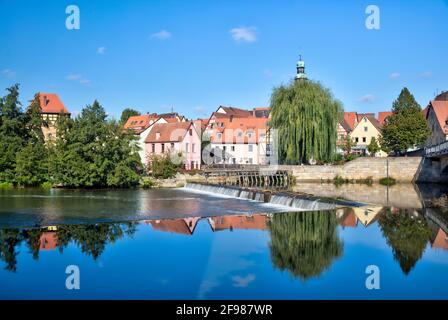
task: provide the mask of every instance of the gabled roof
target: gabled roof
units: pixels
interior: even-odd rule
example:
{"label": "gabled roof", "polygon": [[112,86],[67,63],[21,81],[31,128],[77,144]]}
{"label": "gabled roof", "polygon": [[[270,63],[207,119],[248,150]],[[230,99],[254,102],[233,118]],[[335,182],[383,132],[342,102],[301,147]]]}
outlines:
{"label": "gabled roof", "polygon": [[344,118],[342,118],[339,122],[339,123],[344,129],[347,133],[350,133],[352,130]]}
{"label": "gabled roof", "polygon": [[179,233],[177,234],[191,235],[193,234],[198,221],[201,218],[194,218],[187,221],[184,219],[157,220],[149,221],[153,229],[166,232]]}
{"label": "gabled roof", "polygon": [[[242,118],[236,117],[234,118],[223,118],[216,122],[210,137],[210,142],[215,143],[235,144],[238,143],[258,143],[261,134],[266,134],[268,120],[267,118],[245,117]],[[248,132],[252,133],[251,137],[248,136]]]}
{"label": "gabled roof", "polygon": [[362,114],[364,115],[360,118],[358,114],[359,121],[356,127],[361,124],[363,119],[366,118],[367,118],[378,131],[381,131],[382,126],[379,122],[374,116],[373,114]]}
{"label": "gabled roof", "polygon": [[430,102],[430,105],[434,111],[435,114],[441,129],[446,134],[448,134],[448,126],[445,121],[448,121],[448,101],[438,100],[434,100]]}
{"label": "gabled roof", "polygon": [[58,113],[70,114],[68,110],[64,105],[60,99],[57,94],[51,93],[38,93],[41,107],[43,113],[60,114]]}
{"label": "gabled roof", "polygon": [[145,114],[147,115],[133,116],[129,117],[127,121],[124,126],[125,129],[135,130],[137,134],[143,131],[148,128],[151,124],[159,118],[156,114]]}
{"label": "gabled roof", "polygon": [[375,119],[375,114],[373,113],[358,113],[357,116],[357,121],[360,122],[364,117],[368,117],[369,119],[371,118]]}
{"label": "gabled roof", "polygon": [[42,250],[51,250],[56,248],[57,246],[57,236],[55,232],[43,232],[39,240],[39,249]]}
{"label": "gabled roof", "polygon": [[246,215],[232,216],[223,216],[211,217],[208,219],[213,231],[219,231],[227,229],[242,229],[263,230],[267,230],[268,226],[269,217],[265,215],[259,214],[251,216]]}
{"label": "gabled roof", "polygon": [[390,111],[385,111],[387,112],[379,112],[378,116],[378,120],[381,125],[384,125],[386,118],[392,115],[394,113]]}
{"label": "gabled roof", "polygon": [[251,116],[253,115],[252,112],[247,110],[233,107],[220,106],[217,110],[222,109],[227,115],[240,116]]}
{"label": "gabled roof", "polygon": [[[181,142],[184,138],[187,132],[192,124],[192,122],[177,122],[173,123],[164,123],[162,124],[156,123],[149,134],[144,143],[153,143],[176,142]],[[196,130],[192,130],[196,133]]]}
{"label": "gabled roof", "polygon": [[352,131],[353,131],[356,126],[357,122],[357,113],[355,112],[344,112],[344,116],[343,118],[348,126],[349,126],[351,132]]}

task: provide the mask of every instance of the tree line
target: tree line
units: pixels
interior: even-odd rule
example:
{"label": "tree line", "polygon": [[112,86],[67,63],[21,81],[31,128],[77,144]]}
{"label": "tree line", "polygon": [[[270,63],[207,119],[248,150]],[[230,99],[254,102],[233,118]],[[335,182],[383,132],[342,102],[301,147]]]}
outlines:
{"label": "tree line", "polygon": [[138,152],[138,146],[132,133],[125,130],[119,122],[108,119],[105,110],[98,101],[94,101],[91,105],[87,105],[75,119],[60,114],[55,124],[56,130],[56,139],[52,141],[45,141],[42,129],[51,125],[42,116],[39,96],[36,94],[29,106],[23,109],[19,97],[19,85],[17,84],[7,89],[7,94],[0,98],[0,185],[29,186],[46,186],[57,185],[73,188],[100,188],[111,187],[115,188],[130,187],[138,185],[143,167]]}

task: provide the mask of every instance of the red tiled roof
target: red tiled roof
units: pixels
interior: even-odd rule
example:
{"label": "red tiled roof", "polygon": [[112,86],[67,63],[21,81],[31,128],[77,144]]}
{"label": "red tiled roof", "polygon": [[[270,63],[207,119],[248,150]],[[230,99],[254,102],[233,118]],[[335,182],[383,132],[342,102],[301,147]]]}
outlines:
{"label": "red tiled roof", "polygon": [[187,223],[188,222],[183,219],[174,219],[170,220],[165,220],[149,221],[153,229],[161,231],[168,232],[177,233],[187,235],[192,235],[196,226],[198,220],[196,219],[191,220],[192,224],[190,228]]}
{"label": "red tiled roof", "polygon": [[208,219],[214,231],[218,231],[228,229],[245,229],[262,230],[266,230],[268,223],[269,219],[266,215],[262,215],[256,214],[258,215],[249,216],[245,215],[241,216],[224,216],[212,217]]}
{"label": "red tiled roof", "polygon": [[440,101],[434,100],[430,102],[430,104],[434,111],[438,121],[441,128],[445,134],[448,134],[448,126],[446,123],[448,120],[448,101]]}
{"label": "red tiled roof", "polygon": [[[268,120],[267,118],[245,117],[242,118],[238,117],[236,118],[223,118],[216,122],[210,137],[210,141],[213,143],[228,143],[232,144],[239,143],[255,143],[259,142],[260,134],[266,134]],[[252,136],[248,137],[248,132],[253,132]],[[221,137],[217,136],[220,134]]]}
{"label": "red tiled roof", "polygon": [[349,126],[351,132],[352,131],[353,131],[356,126],[357,122],[357,113],[355,112],[344,112],[344,119],[347,125]]}
{"label": "red tiled roof", "polygon": [[69,114],[69,112],[60,99],[57,94],[51,93],[38,93],[41,107],[43,113],[59,114],[60,113]]}
{"label": "red tiled roof", "polygon": [[370,120],[371,118],[375,119],[375,114],[373,113],[363,113],[365,114],[358,113],[357,116],[357,121],[360,122],[365,116],[369,118]]}
{"label": "red tiled roof", "polygon": [[220,106],[225,112],[227,115],[242,116],[252,116],[252,112],[247,110],[233,107]]}
{"label": "red tiled roof", "polygon": [[384,125],[386,118],[392,115],[394,113],[392,112],[389,111],[385,112],[379,112],[378,116],[378,120],[381,125]]}
{"label": "red tiled roof", "polygon": [[433,249],[434,248],[438,248],[448,250],[448,238],[446,233],[440,228],[439,228],[438,232],[434,241],[432,244]]}
{"label": "red tiled roof", "polygon": [[178,142],[182,141],[185,135],[192,124],[191,122],[176,122],[174,123],[156,123],[149,134],[145,141],[146,143],[169,142]]}
{"label": "red tiled roof", "polygon": [[158,116],[155,114],[145,114],[147,115],[133,116],[129,117],[129,118],[124,126],[125,129],[129,129],[133,130],[137,132],[140,132],[144,130],[149,127],[152,123],[154,121],[158,119]]}

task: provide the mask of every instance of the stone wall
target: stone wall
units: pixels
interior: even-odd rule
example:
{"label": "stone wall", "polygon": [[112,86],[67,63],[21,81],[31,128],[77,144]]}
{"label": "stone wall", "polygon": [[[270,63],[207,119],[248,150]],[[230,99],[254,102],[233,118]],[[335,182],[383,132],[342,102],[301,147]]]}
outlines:
{"label": "stone wall", "polygon": [[395,179],[399,182],[411,182],[416,180],[421,169],[422,158],[420,157],[375,158],[361,157],[341,165],[330,165],[312,166],[308,165],[300,166],[279,166],[279,169],[283,169],[290,170],[297,181],[324,182],[329,180],[333,180],[337,175],[345,179],[356,180],[370,178],[374,181],[378,181],[382,178],[389,176]]}

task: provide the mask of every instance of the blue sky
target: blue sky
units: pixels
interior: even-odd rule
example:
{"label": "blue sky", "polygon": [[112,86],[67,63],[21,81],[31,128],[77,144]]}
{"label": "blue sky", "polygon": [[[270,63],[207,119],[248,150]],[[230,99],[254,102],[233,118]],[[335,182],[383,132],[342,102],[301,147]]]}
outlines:
{"label": "blue sky", "polygon": [[[294,77],[297,57],[302,53],[310,79],[318,80],[331,89],[335,97],[342,101],[346,111],[373,112],[388,110],[403,86],[407,86],[424,107],[437,91],[448,90],[448,0],[366,1],[347,0],[329,1],[202,0],[126,1],[104,0],[91,1],[19,0],[12,1],[0,0],[0,89],[6,88],[16,82],[21,84],[21,99],[24,104],[38,91],[58,93],[65,104],[75,114],[97,98],[112,116],[118,117],[124,107],[132,107],[142,112],[167,112],[172,108],[190,118],[204,117],[221,105],[249,108],[268,105],[272,89]],[[368,30],[365,26],[366,6],[376,4],[380,10],[380,30]],[[80,30],[67,30],[65,7],[75,3],[80,9]]]}

